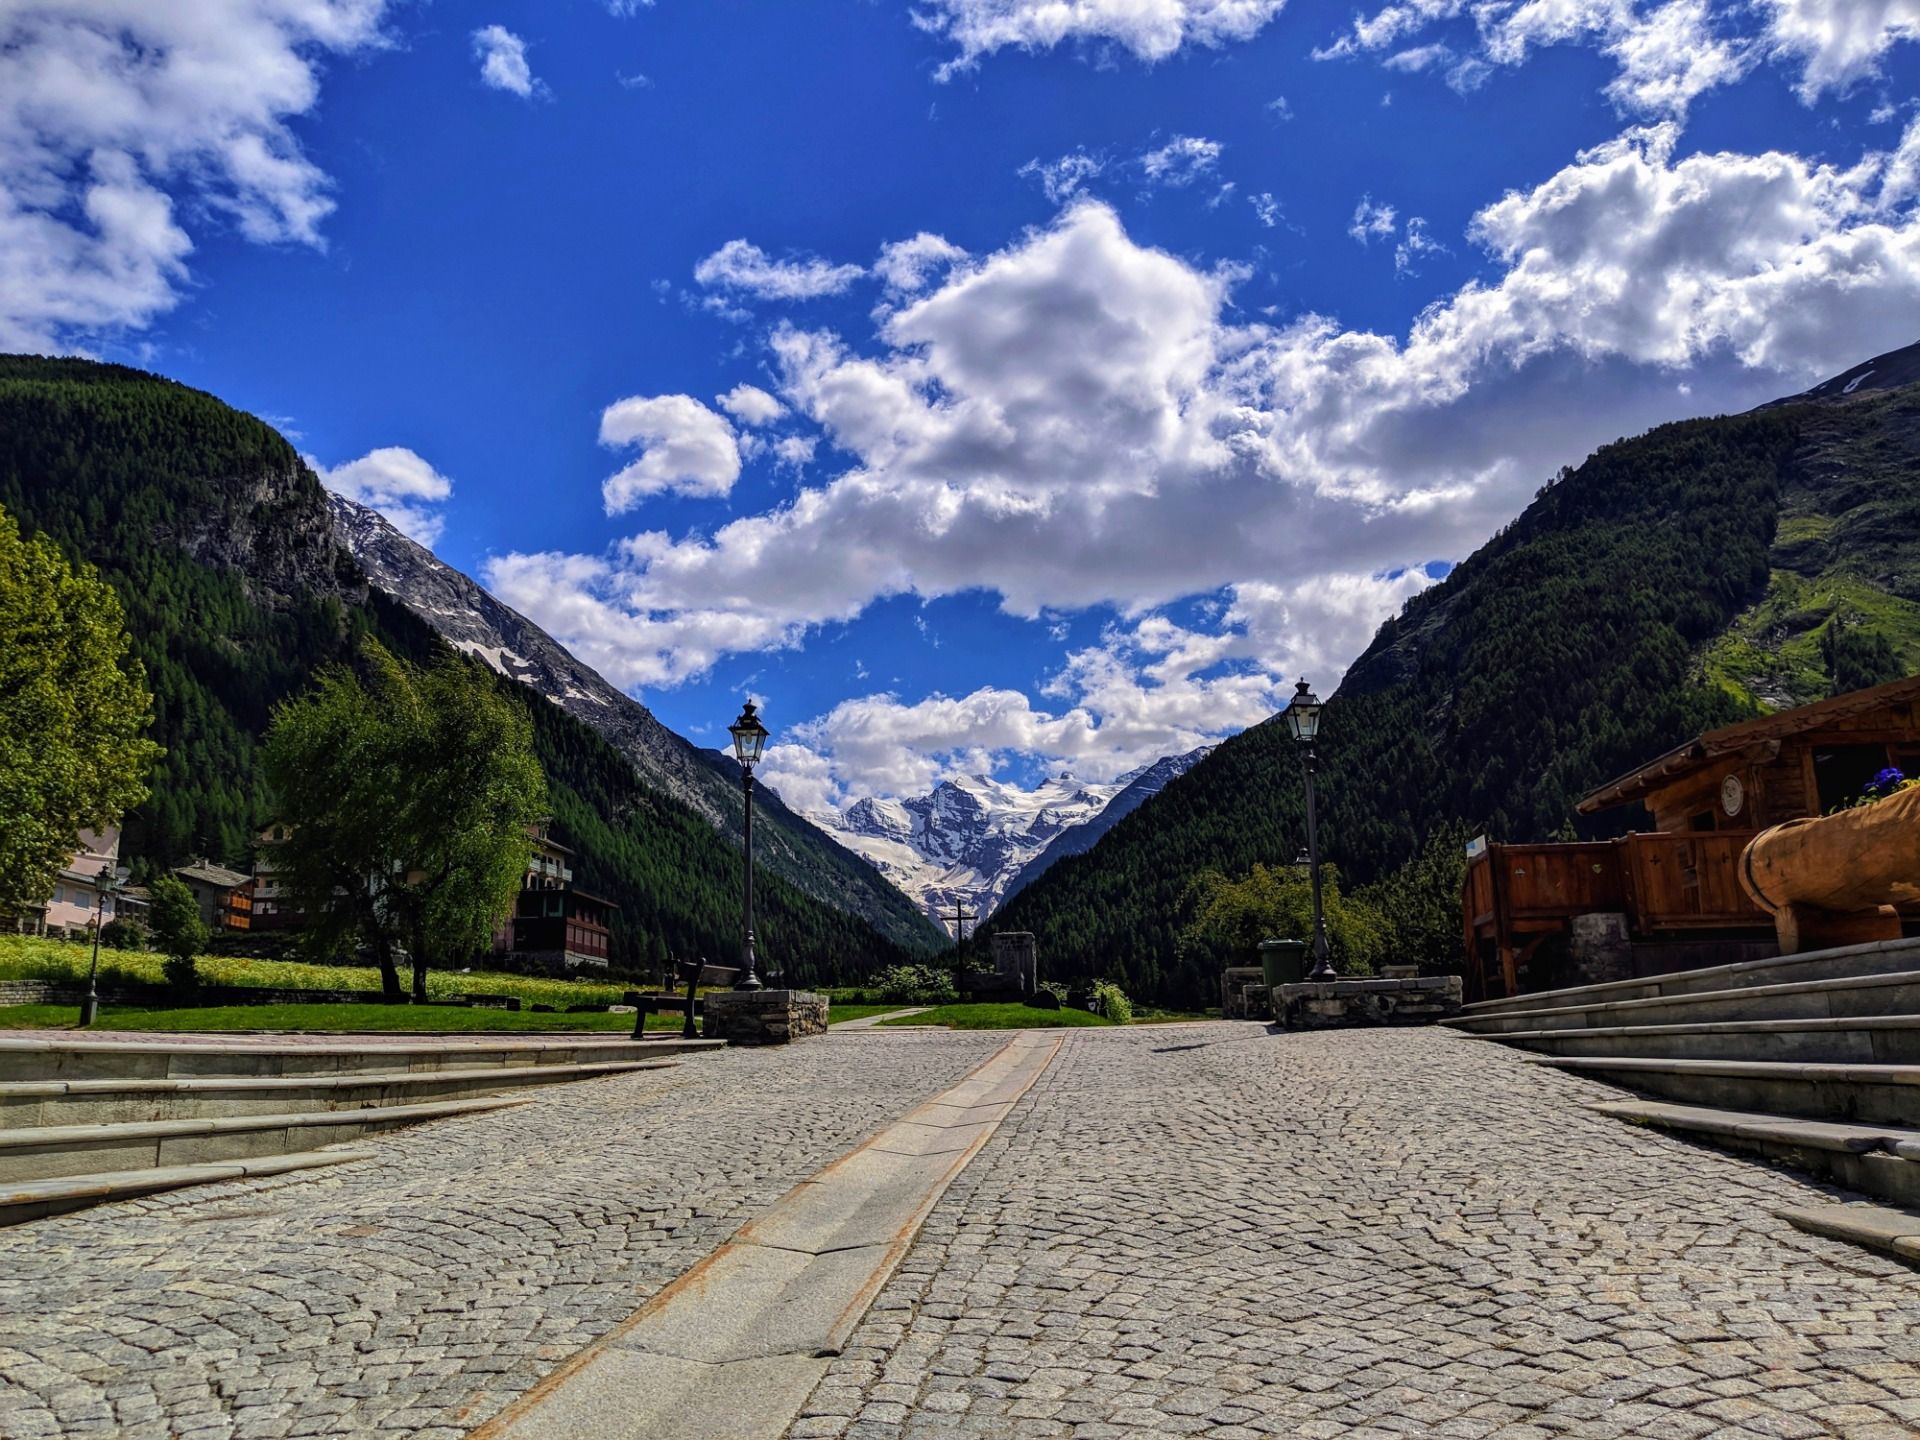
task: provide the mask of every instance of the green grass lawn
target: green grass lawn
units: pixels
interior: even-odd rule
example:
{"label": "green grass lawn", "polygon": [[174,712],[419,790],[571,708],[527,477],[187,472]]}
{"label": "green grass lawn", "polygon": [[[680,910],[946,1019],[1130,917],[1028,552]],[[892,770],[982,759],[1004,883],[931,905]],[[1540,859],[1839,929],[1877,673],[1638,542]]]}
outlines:
{"label": "green grass lawn", "polygon": [[[364,966],[324,965],[229,956],[201,956],[196,963],[200,979],[211,984],[378,992],[380,985],[378,969]],[[560,980],[478,970],[470,972],[430,971],[426,981],[430,998],[441,999],[467,992],[516,996],[526,1005],[541,1003],[563,1008],[569,1005],[618,1003],[628,986],[619,982]],[[83,944],[17,935],[0,935],[0,979],[40,979],[58,982],[85,982],[91,951]],[[111,985],[116,978],[153,983],[162,981],[162,956],[152,951],[125,951],[102,948],[100,955],[102,985]]]}
{"label": "green grass lawn", "polygon": [[[618,1034],[631,1032],[633,1017],[629,1014],[586,1013],[578,1014],[515,1012],[475,1008],[357,1004],[232,1006],[149,1009],[103,1005],[93,1031],[272,1031],[358,1033],[596,1032]],[[54,1029],[75,1027],[78,1007],[70,1005],[25,1005],[0,1008],[0,1029]],[[683,1024],[681,1016],[648,1014],[647,1033],[677,1033]]]}
{"label": "green grass lawn", "polygon": [[1076,1009],[1047,1010],[1016,1003],[996,1004],[956,1004],[934,1007],[920,1014],[881,1023],[889,1025],[939,1025],[962,1030],[989,1030],[1035,1028],[1059,1028],[1112,1025],[1114,1021]]}

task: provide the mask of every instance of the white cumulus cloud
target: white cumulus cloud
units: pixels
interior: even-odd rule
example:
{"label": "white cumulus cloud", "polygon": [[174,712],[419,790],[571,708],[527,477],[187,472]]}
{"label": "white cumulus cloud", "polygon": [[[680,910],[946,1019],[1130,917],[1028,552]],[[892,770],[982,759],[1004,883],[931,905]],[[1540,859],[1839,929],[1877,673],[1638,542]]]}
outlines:
{"label": "white cumulus cloud", "polygon": [[628,397],[606,408],[602,415],[599,439],[608,447],[640,447],[642,456],[602,483],[605,511],[611,516],[631,509],[648,496],[671,492],[699,496],[723,496],[729,492],[741,471],[741,456],[733,429],[724,418],[688,395],[668,395],[653,397]]}
{"label": "white cumulus cloud", "polygon": [[545,89],[532,74],[524,40],[499,24],[490,24],[472,32],[473,55],[480,62],[482,82],[487,86],[525,98],[532,98]]}
{"label": "white cumulus cloud", "polygon": [[1364,245],[1375,238],[1391,236],[1397,228],[1397,212],[1394,206],[1376,203],[1370,194],[1363,196],[1356,206],[1347,233]]}
{"label": "white cumulus cloud", "polygon": [[407,536],[430,547],[443,531],[444,518],[437,507],[451,497],[453,483],[416,452],[404,447],[380,447],[359,458],[336,467],[325,467],[308,455],[307,462],[329,489],[380,512]]}
{"label": "white cumulus cloud", "polygon": [[716,398],[716,403],[739,423],[751,426],[763,426],[778,420],[787,413],[786,408],[772,395],[763,389],[748,383],[741,383]]}
{"label": "white cumulus cloud", "polygon": [[1754,0],[1767,18],[1766,40],[1777,55],[1800,67],[1800,92],[1809,102],[1829,90],[1845,90],[1858,81],[1878,76],[1883,57],[1898,42],[1920,39],[1920,0]]}
{"label": "white cumulus cloud", "polygon": [[1107,163],[1105,157],[1087,152],[1083,147],[1051,161],[1029,160],[1018,172],[1021,176],[1038,179],[1048,200],[1056,204],[1062,204],[1085,191],[1090,182],[1103,174]]}
{"label": "white cumulus cloud", "polygon": [[1040,51],[1075,42],[1114,45],[1149,63],[1164,59],[1189,46],[1214,47],[1251,38],[1279,14],[1287,0],[931,0],[914,15],[919,26],[954,43],[959,53],[936,73],[942,80],[977,63],[980,58],[1006,48]]}
{"label": "white cumulus cloud", "polygon": [[39,0],[0,5],[0,349],[49,351],[82,347],[95,337],[148,325],[175,305],[189,279],[190,225],[202,231],[230,227],[251,242],[321,245],[321,223],[335,206],[327,177],[306,157],[289,123],[315,108],[324,60],[382,44],[383,0],[196,0],[192,3],[131,4],[123,0]]}
{"label": "white cumulus cloud", "polygon": [[848,264],[836,265],[815,256],[776,259],[744,239],[733,239],[700,261],[694,271],[694,279],[702,285],[762,299],[805,300],[843,292],[866,272],[860,266]]}
{"label": "white cumulus cloud", "polygon": [[1141,154],[1139,163],[1148,183],[1175,187],[1187,186],[1214,168],[1224,148],[1219,142],[1201,137],[1176,135],[1165,144]]}
{"label": "white cumulus cloud", "polygon": [[874,269],[888,290],[898,295],[918,294],[940,272],[967,259],[969,253],[938,235],[923,231],[911,238],[884,246]]}
{"label": "white cumulus cloud", "polygon": [[[1402,70],[1444,69],[1449,83],[1463,92],[1479,87],[1494,66],[1519,66],[1541,47],[1582,44],[1597,49],[1618,67],[1605,92],[1621,112],[1649,118],[1681,117],[1700,94],[1738,80],[1769,59],[1797,72],[1797,90],[1807,103],[1880,74],[1882,60],[1895,44],[1920,38],[1920,0],[1474,0],[1397,0],[1356,18],[1346,34],[1314,53],[1322,59],[1368,52],[1381,54],[1383,63]],[[1407,45],[1428,29],[1466,18],[1472,20],[1471,52],[1452,63],[1454,48],[1444,41]]]}
{"label": "white cumulus cloud", "polygon": [[[1600,442],[1675,416],[1676,380],[1687,380],[1692,414],[1742,408],[1909,341],[1920,329],[1920,226],[1906,197],[1920,143],[1839,166],[1774,152],[1675,154],[1676,127],[1661,124],[1595,148],[1540,184],[1484,206],[1467,232],[1491,273],[1429,306],[1403,335],[1369,333],[1311,313],[1278,325],[1250,321],[1231,303],[1238,270],[1210,270],[1133,240],[1112,208],[1084,200],[883,317],[870,342],[784,324],[767,341],[779,398],[847,459],[778,505],[701,532],[638,534],[602,556],[501,556],[487,572],[497,591],[625,684],[670,684],[705,672],[724,654],[800,645],[814,627],[855,618],[882,596],[993,592],[1007,613],[1037,619],[1106,605],[1126,627],[1187,597],[1228,596],[1213,642],[1269,612],[1271,577],[1284,576],[1297,615],[1280,637],[1288,651],[1335,657],[1364,631],[1308,598],[1336,590],[1332,576],[1404,577],[1465,554],[1523,506],[1541,480]],[[1222,658],[1271,677],[1258,652],[1228,652]]]}

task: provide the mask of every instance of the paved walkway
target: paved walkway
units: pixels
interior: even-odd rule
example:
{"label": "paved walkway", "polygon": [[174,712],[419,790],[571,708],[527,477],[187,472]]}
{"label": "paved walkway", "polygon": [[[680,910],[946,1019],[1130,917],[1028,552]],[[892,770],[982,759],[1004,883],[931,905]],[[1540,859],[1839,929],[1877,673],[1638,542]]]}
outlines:
{"label": "paved walkway", "polygon": [[1791,1230],[1770,1209],[1832,1197],[1786,1174],[1584,1112],[1582,1101],[1618,1094],[1444,1030],[1269,1036],[1259,1025],[1079,1031],[930,1218],[915,1248],[791,1431],[792,1437],[1205,1437],[1376,1440],[1399,1436],[1680,1440],[1818,1436],[1906,1440],[1920,1433],[1920,1276],[1893,1262]]}
{"label": "paved walkway", "polygon": [[870,1029],[887,1022],[923,1013],[931,1007],[923,1006],[903,1008],[870,1015],[841,1023],[834,1028],[841,1030],[859,1030]]}
{"label": "paved walkway", "polygon": [[[1615,1093],[1444,1031],[1273,1036],[1254,1024],[1068,1031],[1059,1056],[957,1180],[788,1433],[805,1437],[1124,1437],[1645,1437],[1662,1440],[1821,1436],[1884,1440],[1920,1435],[1920,1275],[1879,1257],[1792,1231],[1769,1211],[1832,1196],[1789,1175],[1587,1113],[1582,1102]],[[676,1069],[542,1091],[529,1106],[364,1141],[380,1158],[314,1175],[205,1188],[0,1231],[0,1436],[462,1435],[625,1317],[799,1180],[980,1063],[1005,1035],[885,1032],[702,1057]]]}
{"label": "paved walkway", "polygon": [[954,1083],[1006,1041],[1005,1035],[886,1034],[840,1039],[832,1035],[781,1050],[729,1050],[698,1056],[673,1069],[540,1089],[526,1106],[354,1141],[377,1159],[273,1181],[226,1183],[0,1229],[0,1436],[209,1437],[417,1435],[447,1440],[463,1435],[693,1265],[792,1186],[920,1100]]}

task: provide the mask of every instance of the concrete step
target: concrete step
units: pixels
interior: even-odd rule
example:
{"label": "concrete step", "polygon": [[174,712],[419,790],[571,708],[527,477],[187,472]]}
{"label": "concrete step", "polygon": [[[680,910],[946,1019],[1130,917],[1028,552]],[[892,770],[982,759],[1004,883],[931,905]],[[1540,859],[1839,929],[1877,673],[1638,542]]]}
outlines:
{"label": "concrete step", "polygon": [[1920,1124],[1920,1066],[1534,1055],[1529,1062],[1586,1075],[1685,1105],[1847,1123],[1902,1126]]}
{"label": "concrete step", "polygon": [[1635,1100],[1594,1104],[1589,1108],[1628,1122],[1656,1127],[1725,1148],[1761,1156],[1767,1160],[1866,1193],[1903,1204],[1920,1204],[1920,1130],[1860,1123],[1836,1123],[1756,1112]]}
{"label": "concrete step", "polygon": [[1920,1267],[1920,1214],[1869,1204],[1835,1204],[1819,1206],[1781,1208],[1776,1215],[1804,1232],[1868,1248]]}
{"label": "concrete step", "polygon": [[1464,1028],[1476,1018],[1506,1013],[1774,984],[1920,970],[1920,938],[1903,938],[1659,975],[1483,1001],[1464,1007],[1461,1015],[1451,1022]]}
{"label": "concrete step", "polygon": [[278,1076],[219,1076],[149,1079],[80,1079],[0,1082],[0,1132],[19,1128],[207,1118],[238,1115],[350,1109],[467,1098],[511,1089],[674,1067],[678,1062],[669,1058],[569,1064],[426,1070],[348,1071],[342,1073]]}
{"label": "concrete step", "polygon": [[1920,1065],[1920,1015],[1716,1022],[1689,1024],[1599,1026],[1576,1029],[1515,1031],[1478,1037],[1549,1055],[1580,1057]]}
{"label": "concrete step", "polygon": [[1637,1025],[1702,1024],[1759,1020],[1819,1019],[1920,1014],[1920,969],[1698,991],[1623,1000],[1598,1000],[1456,1018],[1455,1026],[1470,1033],[1485,1035]]}
{"label": "concrete step", "polygon": [[358,1138],[365,1134],[431,1120],[476,1114],[526,1103],[524,1098],[507,1096],[366,1108],[156,1121],[50,1126],[0,1131],[0,1184],[138,1169],[233,1161],[280,1154]]}
{"label": "concrete step", "polygon": [[0,1183],[0,1227],[106,1202],[225,1179],[276,1175],[368,1158],[372,1152],[349,1149],[299,1152],[233,1162],[174,1166],[67,1176],[55,1179]]}
{"label": "concrete step", "polygon": [[218,1038],[147,1034],[77,1035],[0,1036],[0,1081],[131,1078],[152,1079],[203,1076],[268,1076],[577,1064],[662,1058],[720,1048],[724,1041],[665,1038],[637,1041],[618,1035],[413,1036],[367,1035],[318,1038],[249,1034]]}

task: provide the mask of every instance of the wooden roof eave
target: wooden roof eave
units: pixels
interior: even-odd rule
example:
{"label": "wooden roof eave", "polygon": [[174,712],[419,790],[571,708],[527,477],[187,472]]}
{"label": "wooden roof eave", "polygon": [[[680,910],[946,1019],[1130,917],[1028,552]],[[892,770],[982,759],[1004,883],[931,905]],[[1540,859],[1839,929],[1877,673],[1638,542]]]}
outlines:
{"label": "wooden roof eave", "polygon": [[1714,745],[1715,736],[1727,736],[1729,732],[1723,731],[1703,736],[1669,752],[1637,770],[1615,780],[1583,797],[1575,806],[1579,813],[1588,814],[1641,800],[1676,778],[1728,759],[1766,762],[1777,758],[1781,748],[1780,739],[1769,738],[1745,744]]}

